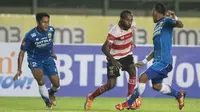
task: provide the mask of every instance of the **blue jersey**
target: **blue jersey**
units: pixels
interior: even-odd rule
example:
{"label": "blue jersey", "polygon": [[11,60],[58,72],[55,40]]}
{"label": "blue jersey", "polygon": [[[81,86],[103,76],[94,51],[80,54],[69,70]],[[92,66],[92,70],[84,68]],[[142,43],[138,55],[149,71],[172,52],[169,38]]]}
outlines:
{"label": "blue jersey", "polygon": [[28,59],[39,60],[37,61],[41,60],[45,60],[49,58],[49,56],[50,58],[52,54],[53,42],[54,32],[55,32],[54,28],[51,26],[49,26],[47,31],[43,33],[38,32],[36,27],[32,29],[28,32],[24,38],[21,46],[21,50],[26,51],[27,51],[28,57]]}
{"label": "blue jersey", "polygon": [[164,62],[166,64],[172,64],[172,57],[171,53],[172,45],[172,35],[174,26],[175,20],[171,18],[163,18],[159,20],[156,24],[156,25],[154,29],[153,36],[154,52],[154,62]]}

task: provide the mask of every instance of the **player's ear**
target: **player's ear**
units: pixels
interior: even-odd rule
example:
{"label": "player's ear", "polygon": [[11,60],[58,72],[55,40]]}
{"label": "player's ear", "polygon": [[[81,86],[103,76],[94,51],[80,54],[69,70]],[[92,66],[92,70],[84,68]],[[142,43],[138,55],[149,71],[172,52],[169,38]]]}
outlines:
{"label": "player's ear", "polygon": [[120,17],[120,21],[123,21],[123,19],[124,18]]}
{"label": "player's ear", "polygon": [[39,23],[40,22],[36,21],[37,25],[39,25]]}

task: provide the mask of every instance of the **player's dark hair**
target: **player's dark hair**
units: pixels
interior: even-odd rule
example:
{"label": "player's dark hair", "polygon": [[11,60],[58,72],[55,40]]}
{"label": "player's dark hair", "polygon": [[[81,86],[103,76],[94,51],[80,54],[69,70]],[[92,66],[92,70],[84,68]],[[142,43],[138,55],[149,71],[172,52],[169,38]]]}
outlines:
{"label": "player's dark hair", "polygon": [[120,13],[120,17],[121,19],[125,18],[125,16],[129,14],[129,15],[133,14],[128,10],[125,10]]}
{"label": "player's dark hair", "polygon": [[160,2],[159,2],[155,4],[154,5],[154,9],[158,12],[164,15],[165,15],[167,10],[164,4]]}
{"label": "player's dark hair", "polygon": [[50,18],[49,14],[45,13],[37,13],[36,16],[36,20],[39,24],[40,22],[41,21],[43,17],[47,17]]}

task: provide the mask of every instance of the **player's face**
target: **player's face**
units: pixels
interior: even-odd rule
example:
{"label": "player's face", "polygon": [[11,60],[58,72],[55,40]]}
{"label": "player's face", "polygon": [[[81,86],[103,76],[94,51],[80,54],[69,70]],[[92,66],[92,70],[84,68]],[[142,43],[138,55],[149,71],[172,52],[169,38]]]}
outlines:
{"label": "player's face", "polygon": [[48,31],[49,22],[49,18],[47,17],[43,17],[39,24],[39,27],[44,31]]}
{"label": "player's face", "polygon": [[128,14],[128,16],[127,14],[123,20],[123,24],[124,30],[127,30],[131,27],[133,19],[133,16]]}
{"label": "player's face", "polygon": [[152,15],[154,23],[158,22],[157,21],[157,13],[155,9],[153,7],[152,14]]}

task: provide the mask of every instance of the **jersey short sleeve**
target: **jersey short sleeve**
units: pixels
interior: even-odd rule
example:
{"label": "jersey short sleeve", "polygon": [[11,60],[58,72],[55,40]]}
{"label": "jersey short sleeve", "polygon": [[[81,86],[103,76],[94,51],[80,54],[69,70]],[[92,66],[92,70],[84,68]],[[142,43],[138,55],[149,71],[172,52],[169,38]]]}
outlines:
{"label": "jersey short sleeve", "polygon": [[21,44],[20,50],[27,51],[27,50],[31,43],[29,36],[29,34],[26,34]]}
{"label": "jersey short sleeve", "polygon": [[174,25],[176,22],[176,20],[172,18],[166,18],[165,21],[165,26],[174,27]]}
{"label": "jersey short sleeve", "polygon": [[133,41],[132,41],[134,48],[136,48],[136,44],[135,42],[136,38],[135,40],[136,36],[136,31],[137,33],[136,28],[136,22],[134,18],[131,26],[131,27],[133,35]]}
{"label": "jersey short sleeve", "polygon": [[111,43],[113,43],[116,38],[115,34],[116,36],[116,32],[117,28],[116,30],[117,25],[116,25],[112,27],[108,33],[107,38],[107,40]]}
{"label": "jersey short sleeve", "polygon": [[132,27],[134,27],[135,30],[136,27],[136,20],[134,19],[133,18]]}
{"label": "jersey short sleeve", "polygon": [[52,34],[52,39],[54,39],[55,29],[53,26],[50,26],[49,30]]}

